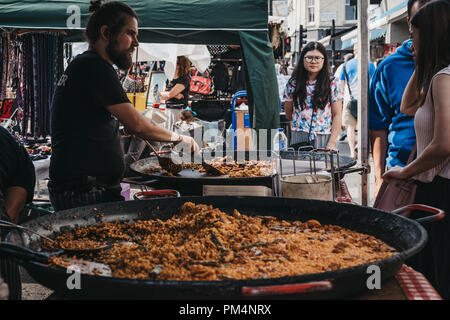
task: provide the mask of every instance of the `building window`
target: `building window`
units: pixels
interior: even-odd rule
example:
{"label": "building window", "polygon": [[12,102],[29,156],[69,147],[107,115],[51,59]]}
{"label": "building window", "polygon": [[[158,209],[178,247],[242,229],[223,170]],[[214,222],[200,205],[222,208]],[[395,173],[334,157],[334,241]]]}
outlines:
{"label": "building window", "polygon": [[315,21],[315,0],[307,0],[307,9],[308,19],[308,23],[311,23]]}
{"label": "building window", "polygon": [[356,20],[357,18],[357,5],[352,5],[350,4],[350,0],[345,0],[345,20],[348,21]]}

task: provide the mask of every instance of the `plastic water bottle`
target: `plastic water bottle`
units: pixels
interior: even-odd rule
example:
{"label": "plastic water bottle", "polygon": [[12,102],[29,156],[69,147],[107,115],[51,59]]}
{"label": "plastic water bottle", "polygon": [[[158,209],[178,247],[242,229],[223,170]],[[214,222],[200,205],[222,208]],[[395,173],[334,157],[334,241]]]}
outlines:
{"label": "plastic water bottle", "polygon": [[288,139],[284,132],[284,129],[280,128],[279,128],[277,133],[275,135],[273,141],[273,145],[274,151],[282,151],[287,150]]}

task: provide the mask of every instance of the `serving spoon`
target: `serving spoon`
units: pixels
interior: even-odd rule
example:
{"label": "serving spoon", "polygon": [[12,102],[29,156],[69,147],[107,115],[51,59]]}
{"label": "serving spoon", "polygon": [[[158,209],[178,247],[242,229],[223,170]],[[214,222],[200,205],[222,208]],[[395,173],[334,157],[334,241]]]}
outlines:
{"label": "serving spoon", "polygon": [[24,231],[32,233],[49,242],[56,248],[59,248],[61,251],[57,253],[63,254],[61,253],[74,254],[82,254],[98,252],[98,251],[106,249],[111,246],[107,244],[100,243],[96,246],[84,248],[73,248],[61,246],[58,242],[48,237],[38,233],[31,229],[5,220],[0,220],[0,226],[7,227],[15,228]]}

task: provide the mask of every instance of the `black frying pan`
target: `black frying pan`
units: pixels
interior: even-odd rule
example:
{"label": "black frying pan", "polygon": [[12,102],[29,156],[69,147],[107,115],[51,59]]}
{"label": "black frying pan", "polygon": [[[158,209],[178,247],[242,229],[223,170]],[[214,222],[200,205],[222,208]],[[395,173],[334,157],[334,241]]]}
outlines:
{"label": "black frying pan", "polygon": [[[169,219],[186,201],[209,204],[231,214],[236,207],[242,214],[275,216],[280,219],[305,221],[313,218],[324,224],[334,224],[375,236],[400,251],[390,258],[371,263],[380,267],[382,280],[390,278],[397,272],[405,260],[411,257],[424,247],[427,237],[425,229],[417,222],[397,215],[365,207],[324,201],[265,197],[183,197],[178,198],[108,203],[62,211],[56,214],[39,218],[29,222],[26,226],[40,233],[49,236],[57,232],[67,231],[76,226],[92,225],[101,221],[131,221],[139,219]],[[367,272],[368,264],[335,271],[272,279],[231,280],[223,281],[161,281],[120,279],[90,275],[82,275],[80,290],[68,290],[66,283],[70,275],[65,270],[47,266],[30,254],[24,254],[22,247],[33,252],[40,250],[40,240],[36,237],[25,235],[18,236],[17,232],[11,232],[7,237],[8,245],[0,244],[0,255],[17,258],[37,282],[55,291],[62,296],[73,298],[144,299],[195,299],[278,298],[294,297],[299,298],[342,298],[366,290]]]}
{"label": "black frying pan", "polygon": [[[130,165],[130,169],[139,175],[147,178],[156,179],[156,183],[151,184],[151,186],[160,189],[174,189],[179,190],[182,196],[203,196],[203,185],[241,185],[264,186],[274,189],[274,179],[276,172],[269,176],[232,178],[228,176],[215,176],[209,175],[205,172],[199,172],[198,170],[186,169],[181,170],[177,175],[168,175],[165,171],[157,172],[150,172],[149,168],[158,164],[157,157],[149,157],[135,162]],[[272,161],[272,155],[270,151],[232,151],[234,152],[219,154],[211,153],[205,154],[207,160],[212,159],[217,156],[222,156],[229,155],[238,161],[257,160],[263,160]],[[191,157],[186,161],[201,164],[202,158]]]}

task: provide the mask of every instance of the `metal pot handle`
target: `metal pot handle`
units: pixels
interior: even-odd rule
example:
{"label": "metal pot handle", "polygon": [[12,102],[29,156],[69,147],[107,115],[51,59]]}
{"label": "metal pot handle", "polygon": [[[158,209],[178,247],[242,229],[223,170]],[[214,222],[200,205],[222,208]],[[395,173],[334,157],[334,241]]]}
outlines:
{"label": "metal pot handle", "polygon": [[176,190],[167,189],[163,190],[159,190],[145,191],[139,192],[134,195],[134,199],[137,200],[143,200],[139,197],[150,197],[169,196],[176,197],[176,198],[180,197],[180,193]]}
{"label": "metal pot handle", "polygon": [[241,292],[243,296],[252,297],[256,297],[272,295],[300,294],[305,293],[317,292],[322,291],[330,291],[333,287],[332,282],[328,281],[320,281],[316,282],[312,282],[296,284],[276,285],[269,286],[251,287],[243,287]]}
{"label": "metal pot handle", "polygon": [[4,242],[0,242],[0,256],[5,256],[18,259],[20,261],[28,262],[31,261],[37,261],[43,263],[48,263],[49,256],[45,254],[37,252],[27,248],[10,243]]}
{"label": "metal pot handle", "polygon": [[445,213],[443,210],[429,206],[420,204],[412,204],[395,210],[391,212],[408,218],[413,210],[425,211],[426,212],[433,213],[433,215],[424,217],[422,218],[414,219],[418,222],[422,224],[430,223],[435,221],[439,221],[445,217]]}

